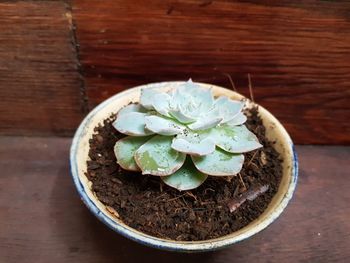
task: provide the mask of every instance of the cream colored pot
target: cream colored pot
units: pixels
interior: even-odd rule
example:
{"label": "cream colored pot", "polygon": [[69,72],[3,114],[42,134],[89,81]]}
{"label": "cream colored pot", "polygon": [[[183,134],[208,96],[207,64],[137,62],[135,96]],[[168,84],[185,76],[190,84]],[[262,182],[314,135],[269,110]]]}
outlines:
{"label": "cream colored pot", "polygon": [[[209,240],[188,242],[168,240],[154,237],[138,231],[130,227],[125,224],[106,209],[105,205],[98,200],[91,189],[91,183],[86,176],[89,147],[89,140],[92,136],[94,128],[106,118],[131,102],[137,102],[139,98],[141,88],[155,88],[167,91],[184,82],[163,82],[161,83],[154,83],[133,88],[127,90],[117,94],[100,104],[92,111],[88,115],[83,121],[76,132],[71,146],[70,157],[71,172],[74,182],[83,201],[93,214],[113,230],[131,239],[143,244],[161,249],[185,252],[208,251],[222,248],[248,238],[264,229],[270,224],[280,215],[287,205],[292,196],[296,185],[298,173],[298,163],[292,140],[282,125],[274,116],[261,106],[259,106],[259,112],[266,130],[266,134],[269,139],[277,142],[274,147],[283,156],[283,176],[277,193],[273,198],[266,211],[255,220],[245,227],[228,235],[218,238]],[[224,88],[208,84],[198,83],[204,88],[212,88],[214,96],[224,95],[233,99],[240,99],[244,98],[242,95]],[[256,105],[248,100],[246,106],[249,108]]]}

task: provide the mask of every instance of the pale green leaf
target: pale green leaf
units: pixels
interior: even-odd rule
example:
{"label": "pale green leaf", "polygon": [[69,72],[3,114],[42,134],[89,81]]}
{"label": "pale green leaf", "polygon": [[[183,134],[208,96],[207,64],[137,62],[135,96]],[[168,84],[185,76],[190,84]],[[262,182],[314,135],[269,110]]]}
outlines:
{"label": "pale green leaf", "polygon": [[153,106],[153,104],[154,96],[160,93],[160,92],[154,89],[150,88],[144,88],[142,89],[141,90],[140,103],[144,108],[149,109],[154,109]]}
{"label": "pale green leaf", "polygon": [[196,120],[200,117],[206,115],[206,113],[210,111],[214,103],[214,99],[212,93],[210,89],[201,88],[199,85],[194,83],[191,80],[179,86],[172,94],[172,98],[171,107],[172,108],[171,115],[175,117],[178,120],[183,123],[190,123]]}
{"label": "pale green leaf", "polygon": [[164,183],[168,185],[181,191],[188,190],[190,190],[198,187],[207,179],[207,175],[202,173],[196,169],[189,157],[188,157],[184,165],[177,171],[173,174],[169,176],[161,177]]}
{"label": "pale green leaf", "polygon": [[214,152],[205,156],[192,156],[193,162],[197,169],[203,173],[213,176],[229,176],[237,174],[242,168],[244,160],[243,154],[236,154],[230,153],[220,149],[221,148],[217,148]]}
{"label": "pale green leaf", "polygon": [[171,98],[169,94],[165,93],[158,93],[160,94],[156,94],[153,98],[152,105],[153,107],[158,113],[167,117],[171,117],[170,113],[169,115],[170,108],[170,104]]}
{"label": "pale green leaf", "polygon": [[194,83],[191,79],[183,85],[183,91],[186,95],[186,97],[190,99],[197,109],[198,113],[205,113],[209,111],[212,107],[214,103],[214,98],[211,89],[203,88],[199,85],[200,84]]}
{"label": "pale green leaf", "polygon": [[247,129],[245,125],[235,126],[231,126],[224,124],[216,127],[211,130],[211,136],[215,141],[217,146],[218,146],[224,150],[233,153],[242,153],[251,151],[262,147],[257,138],[254,134]]}
{"label": "pale green leaf", "polygon": [[186,124],[194,122],[196,119],[192,117],[188,116],[181,111],[182,110],[176,109],[171,109],[169,112],[171,116],[178,120],[180,122]]}
{"label": "pale green leaf", "polygon": [[144,113],[136,112],[129,112],[116,117],[118,118],[113,123],[114,128],[116,129],[120,132],[127,135],[134,136],[146,136],[154,133],[146,129],[145,128],[145,116],[148,116]]}
{"label": "pale green leaf", "polygon": [[164,117],[153,115],[145,117],[146,128],[151,131],[155,133],[167,136],[174,135],[182,132],[185,128],[185,126],[179,123],[174,120]]}
{"label": "pale green leaf", "polygon": [[186,153],[192,155],[197,155],[201,156],[209,154],[215,150],[215,142],[208,136],[210,135],[209,131],[193,131],[186,129],[185,131],[175,137],[172,143],[171,147],[176,150],[180,152]]}
{"label": "pale green leaf", "polygon": [[244,103],[245,102],[234,100],[232,100],[227,97],[222,96],[215,100],[215,107],[218,108],[220,117],[224,118],[223,119],[222,124],[231,120],[243,109]]}
{"label": "pale green leaf", "polygon": [[144,108],[139,104],[130,104],[124,107],[119,110],[117,116],[119,117],[128,113],[132,112],[136,112],[145,113],[147,110]]}
{"label": "pale green leaf", "polygon": [[230,126],[235,126],[244,124],[247,120],[247,118],[243,112],[238,113],[232,120],[231,120],[226,123]]}
{"label": "pale green leaf", "polygon": [[219,117],[211,117],[213,118],[208,117],[204,117],[199,119],[193,123],[187,126],[190,128],[190,129],[195,131],[200,130],[204,130],[212,128],[218,125],[223,119]]}
{"label": "pale green leaf", "polygon": [[137,149],[150,139],[150,137],[149,136],[143,137],[139,137],[127,136],[117,141],[114,147],[114,151],[117,161],[117,162],[123,169],[133,171],[140,171],[140,169],[137,165],[134,159],[134,155]]}
{"label": "pale green leaf", "polygon": [[215,143],[211,139],[207,138],[202,141],[198,143],[192,143],[184,139],[180,138],[174,138],[173,142],[171,146],[174,149],[180,152],[186,153],[192,155],[197,155],[201,156],[206,155],[214,151],[215,147]]}
{"label": "pale green leaf", "polygon": [[185,160],[186,156],[185,154],[178,152],[171,148],[172,137],[166,136],[156,135],[140,147],[135,153],[134,157],[137,164],[141,169],[143,174],[148,174],[160,176],[164,176],[172,174],[178,170],[183,164]]}

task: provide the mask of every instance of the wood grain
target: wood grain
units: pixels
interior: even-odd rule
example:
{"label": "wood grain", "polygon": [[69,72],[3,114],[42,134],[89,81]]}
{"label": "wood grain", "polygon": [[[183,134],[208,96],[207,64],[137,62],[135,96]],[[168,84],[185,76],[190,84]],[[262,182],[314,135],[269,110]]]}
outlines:
{"label": "wood grain", "polygon": [[0,165],[2,169],[0,184],[0,262],[25,262],[30,263],[53,262],[106,262],[170,262],[267,262],[347,262],[350,255],[350,223],[349,219],[350,211],[350,182],[348,178],[350,167],[350,147],[297,146],[300,162],[300,177],[294,198],[280,218],[265,230],[254,237],[226,249],[217,252],[201,254],[179,254],[160,251],[144,247],[126,239],[111,231],[92,215],[79,199],[69,174],[69,167],[67,159],[70,139],[60,138],[34,138],[0,137]]}
{"label": "wood grain", "polygon": [[26,1],[14,1],[0,4],[0,129],[0,134],[40,134],[71,135],[78,125],[83,115],[81,110],[82,106],[80,90],[82,83],[81,77],[77,70],[78,61],[71,29],[71,13],[68,5],[62,2]]}
{"label": "wood grain", "polygon": [[230,85],[225,73],[230,74],[234,80],[239,92],[248,95],[247,73],[252,75],[255,99],[279,118],[297,143],[334,144],[350,144],[350,123],[344,120],[350,119],[350,1],[222,1],[196,1],[192,0],[172,1],[154,0],[145,2],[140,0],[134,1],[96,0],[86,1],[78,0],[73,2],[73,16],[77,24],[77,36],[80,46],[80,57],[85,73],[90,108],[117,92],[136,85],[152,82],[174,80],[185,80],[191,77],[196,81],[207,82],[229,87]]}

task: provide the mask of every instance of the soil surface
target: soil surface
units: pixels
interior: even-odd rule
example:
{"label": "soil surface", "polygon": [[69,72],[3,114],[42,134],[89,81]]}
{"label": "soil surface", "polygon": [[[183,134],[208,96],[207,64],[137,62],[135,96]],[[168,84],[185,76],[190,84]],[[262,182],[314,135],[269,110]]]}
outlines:
{"label": "soil surface", "polygon": [[[205,240],[219,237],[233,232],[245,226],[262,214],[277,191],[282,175],[282,159],[273,147],[274,142],[268,141],[265,137],[265,128],[255,108],[246,113],[248,117],[246,126],[255,133],[264,147],[255,151],[245,154],[245,163],[239,175],[232,177],[210,177],[198,188],[193,190],[181,192],[166,185],[156,176],[147,176],[137,172],[124,171],[117,163],[113,150],[116,141],[125,136],[118,132],[112,127],[112,123],[115,119],[115,115],[105,120],[103,124],[95,128],[95,133],[90,141],[90,146],[87,176],[92,182],[92,188],[99,200],[106,205],[108,210],[114,214],[131,227],[153,236],[168,239],[186,241]],[[268,186],[268,191],[254,194],[255,200],[247,200],[231,213],[230,204],[238,202],[248,193],[262,186]]]}

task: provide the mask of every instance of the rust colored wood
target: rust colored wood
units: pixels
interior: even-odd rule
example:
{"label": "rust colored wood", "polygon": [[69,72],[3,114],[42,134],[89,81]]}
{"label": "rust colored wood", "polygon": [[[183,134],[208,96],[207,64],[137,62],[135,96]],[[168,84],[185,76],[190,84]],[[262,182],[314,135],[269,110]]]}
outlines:
{"label": "rust colored wood", "polygon": [[14,1],[0,4],[0,130],[0,134],[46,134],[65,135],[73,133],[83,116],[82,112],[81,91],[82,80],[77,70],[78,61],[71,29],[72,25],[70,7],[63,2],[25,1]]}
{"label": "rust colored wood", "polygon": [[81,202],[69,174],[68,153],[71,139],[61,138],[32,138],[0,137],[0,164],[2,168],[0,184],[0,262],[14,263],[19,262],[35,263],[48,262],[106,262],[156,262],[204,262],[347,262],[350,255],[350,223],[349,219],[350,209],[350,182],[348,175],[350,168],[350,147],[314,146],[297,146],[300,162],[300,176],[295,196],[282,216],[265,230],[250,239],[218,252],[199,254],[178,254],[147,248],[124,238],[110,230],[95,218]]}
{"label": "rust colored wood", "polygon": [[234,80],[239,92],[248,95],[247,73],[251,73],[256,101],[267,108],[281,120],[297,143],[336,144],[350,144],[350,123],[346,121],[350,118],[350,2],[346,1],[241,1],[167,1],[159,0],[145,1],[96,0],[86,1],[78,0],[73,2],[73,16],[77,24],[77,36],[80,46],[80,56],[85,72],[87,91],[91,107],[117,92],[136,85],[152,82],[174,80],[185,80],[191,77],[196,81],[206,82],[230,87],[230,83],[224,73],[230,74]]}

